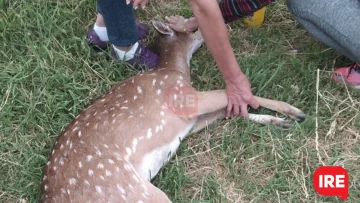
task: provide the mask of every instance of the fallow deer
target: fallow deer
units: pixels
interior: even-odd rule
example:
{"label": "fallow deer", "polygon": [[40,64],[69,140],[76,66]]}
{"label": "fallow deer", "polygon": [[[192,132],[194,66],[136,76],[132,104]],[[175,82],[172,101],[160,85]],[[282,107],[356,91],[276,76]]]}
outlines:
{"label": "fallow deer", "polygon": [[[90,106],[79,114],[63,131],[54,145],[48,161],[44,169],[41,187],[41,202],[101,202],[158,203],[171,202],[165,193],[149,182],[169,160],[176,151],[183,139],[190,133],[197,132],[217,119],[225,117],[225,109],[227,105],[227,96],[225,90],[198,92],[191,87],[189,62],[192,55],[202,44],[203,40],[199,32],[191,34],[177,33],[172,30],[165,24],[159,21],[153,21],[154,28],[160,33],[160,60],[155,69],[135,76],[117,84],[107,93],[100,97]],[[277,111],[298,121],[302,121],[306,117],[303,112],[287,103],[256,97],[261,106]],[[268,115],[260,115],[250,114],[248,119],[265,124],[274,124],[284,128],[289,126],[286,120]],[[181,97],[186,94],[192,94],[195,107],[190,109],[184,104],[173,106],[165,98]]]}

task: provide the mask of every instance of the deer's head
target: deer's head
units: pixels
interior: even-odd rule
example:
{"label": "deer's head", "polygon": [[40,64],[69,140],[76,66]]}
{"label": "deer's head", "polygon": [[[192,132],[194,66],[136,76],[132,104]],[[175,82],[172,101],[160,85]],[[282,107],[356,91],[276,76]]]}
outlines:
{"label": "deer's head", "polygon": [[[188,65],[192,56],[200,47],[203,43],[203,39],[201,35],[200,31],[193,33],[189,34],[177,32],[171,29],[168,25],[163,22],[159,21],[152,21],[153,26],[159,34],[158,44],[157,44],[160,51],[160,56],[162,59],[166,58],[166,60],[178,60],[185,59]],[[168,59],[172,56],[173,58]]]}

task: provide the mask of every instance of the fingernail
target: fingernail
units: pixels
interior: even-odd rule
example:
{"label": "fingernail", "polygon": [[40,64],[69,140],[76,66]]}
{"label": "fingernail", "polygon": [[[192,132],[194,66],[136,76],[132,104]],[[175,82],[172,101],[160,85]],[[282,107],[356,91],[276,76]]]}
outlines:
{"label": "fingernail", "polygon": [[146,7],[147,6],[143,6],[142,9],[145,9]]}
{"label": "fingernail", "polygon": [[227,120],[228,118],[229,117],[224,118]]}
{"label": "fingernail", "polygon": [[130,5],[130,1],[126,1],[127,6],[129,3]]}
{"label": "fingernail", "polygon": [[138,8],[137,5],[134,9],[136,10]]}

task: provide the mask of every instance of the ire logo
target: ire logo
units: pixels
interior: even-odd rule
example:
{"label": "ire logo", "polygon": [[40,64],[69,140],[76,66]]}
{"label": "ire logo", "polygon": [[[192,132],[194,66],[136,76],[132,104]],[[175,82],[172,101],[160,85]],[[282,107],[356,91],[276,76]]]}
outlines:
{"label": "ire logo", "polygon": [[313,184],[316,191],[320,194],[324,196],[340,196],[341,201],[342,200],[346,200],[348,197],[348,174],[346,170],[342,167],[338,166],[322,166],[317,169],[314,173],[313,180]]}

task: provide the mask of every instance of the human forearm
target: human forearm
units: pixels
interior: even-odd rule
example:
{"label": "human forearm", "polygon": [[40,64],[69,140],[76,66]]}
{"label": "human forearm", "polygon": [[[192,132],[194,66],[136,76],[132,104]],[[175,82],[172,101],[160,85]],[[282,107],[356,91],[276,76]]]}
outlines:
{"label": "human forearm", "polygon": [[236,60],[236,59],[229,41],[228,33],[221,14],[218,4],[215,0],[189,0],[191,6],[202,33],[204,39],[206,44],[212,55],[216,61],[219,68],[225,80],[234,76],[243,75]]}

